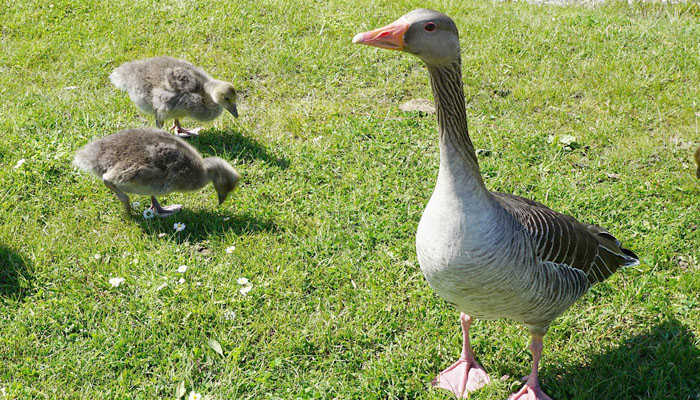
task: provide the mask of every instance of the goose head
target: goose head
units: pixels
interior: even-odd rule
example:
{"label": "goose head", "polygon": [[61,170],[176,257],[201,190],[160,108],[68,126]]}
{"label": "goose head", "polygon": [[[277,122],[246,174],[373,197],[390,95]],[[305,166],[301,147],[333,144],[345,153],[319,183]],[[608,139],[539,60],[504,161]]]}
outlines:
{"label": "goose head", "polygon": [[217,157],[209,157],[204,160],[207,176],[212,183],[218,195],[219,205],[225,201],[229,193],[234,190],[237,184],[240,179],[240,175],[232,166],[222,159]]}
{"label": "goose head", "polygon": [[236,91],[231,83],[222,81],[217,81],[212,87],[209,93],[215,103],[223,107],[235,117],[238,118],[237,104],[236,106],[237,96]]}
{"label": "goose head", "polygon": [[460,51],[458,30],[453,20],[443,13],[427,9],[416,9],[404,15],[394,22],[381,28],[358,34],[353,38],[353,43],[368,45],[387,49],[404,51],[415,55],[422,59],[427,65],[437,67],[449,64],[459,59]]}

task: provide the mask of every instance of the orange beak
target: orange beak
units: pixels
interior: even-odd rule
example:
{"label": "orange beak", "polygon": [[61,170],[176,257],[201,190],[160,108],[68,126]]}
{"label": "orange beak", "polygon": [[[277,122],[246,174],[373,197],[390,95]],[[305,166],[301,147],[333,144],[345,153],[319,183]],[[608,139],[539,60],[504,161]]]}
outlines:
{"label": "orange beak", "polygon": [[388,49],[397,50],[403,50],[404,46],[404,35],[410,25],[404,22],[396,21],[396,22],[381,28],[366,32],[357,34],[353,39],[352,42],[362,44]]}

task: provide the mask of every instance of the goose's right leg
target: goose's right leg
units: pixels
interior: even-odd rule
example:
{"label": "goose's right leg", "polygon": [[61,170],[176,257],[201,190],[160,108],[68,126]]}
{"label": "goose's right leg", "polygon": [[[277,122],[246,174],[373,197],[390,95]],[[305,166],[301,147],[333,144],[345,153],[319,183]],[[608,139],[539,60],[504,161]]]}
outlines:
{"label": "goose's right leg", "polygon": [[455,394],[459,398],[466,398],[468,393],[481,388],[490,382],[490,378],[480,364],[476,361],[470,345],[469,336],[469,328],[472,322],[472,317],[462,312],[460,316],[463,334],[463,349],[459,360],[438,375],[432,382],[433,386],[448,390]]}
{"label": "goose's right leg", "polygon": [[118,198],[122,203],[124,207],[126,214],[129,215],[131,214],[131,206],[129,198],[125,193],[120,190],[113,184],[107,180],[103,180],[105,186],[114,192]]}

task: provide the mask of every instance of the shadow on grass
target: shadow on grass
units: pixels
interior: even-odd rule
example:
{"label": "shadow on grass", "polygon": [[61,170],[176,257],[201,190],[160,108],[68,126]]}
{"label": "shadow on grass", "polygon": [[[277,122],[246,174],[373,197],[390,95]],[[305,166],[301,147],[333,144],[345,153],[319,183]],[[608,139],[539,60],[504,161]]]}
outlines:
{"label": "shadow on grass", "polygon": [[289,165],[289,161],[285,158],[281,158],[274,155],[263,145],[256,140],[250,137],[250,134],[245,135],[238,131],[229,129],[225,130],[214,129],[210,129],[195,138],[189,142],[195,146],[206,156],[213,154],[229,153],[242,160],[251,161],[258,159],[282,169],[287,169]]}
{"label": "shadow on grass", "polygon": [[33,277],[30,270],[22,256],[6,246],[0,245],[0,297],[6,297],[13,298],[17,300],[21,300],[31,291],[31,281]]}
{"label": "shadow on grass", "polygon": [[[220,212],[205,210],[192,211],[185,208],[173,216],[161,219],[157,217],[151,220],[145,220],[139,216],[133,218],[147,234],[160,234],[164,233],[169,237],[176,237],[181,240],[188,240],[192,242],[196,242],[225,233],[232,232],[238,235],[252,234],[258,232],[274,232],[279,231],[279,227],[271,220],[265,220],[246,214],[236,214],[230,215],[225,212]],[[187,227],[181,232],[175,232],[173,225],[177,222],[182,222]]]}
{"label": "shadow on grass", "polygon": [[700,350],[697,346],[697,339],[689,329],[675,319],[668,319],[643,334],[634,336],[600,354],[592,355],[590,364],[580,364],[546,367],[542,373],[545,390],[553,399],[675,399],[679,400],[696,399],[700,390]]}

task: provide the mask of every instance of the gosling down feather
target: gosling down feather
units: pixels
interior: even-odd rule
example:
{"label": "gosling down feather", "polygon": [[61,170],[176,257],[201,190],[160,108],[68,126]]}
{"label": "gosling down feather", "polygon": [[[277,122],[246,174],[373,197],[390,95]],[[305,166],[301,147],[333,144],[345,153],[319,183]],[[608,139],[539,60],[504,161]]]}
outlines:
{"label": "gosling down feather", "polygon": [[621,267],[638,264],[638,256],[623,247],[616,238],[600,227],[581,223],[569,216],[556,212],[537,202],[509,194],[491,192],[485,187],[468,130],[461,72],[459,37],[456,25],[447,15],[431,10],[419,9],[410,12],[388,26],[356,35],[352,42],[377,47],[404,51],[418,56],[427,66],[436,107],[439,130],[440,165],[436,185],[420,221],[416,236],[417,255],[422,272],[433,289],[461,311],[463,346],[460,359],[437,376],[432,385],[451,391],[460,398],[490,382],[490,378],[475,359],[469,341],[469,328],[473,318],[492,319],[508,318],[524,324],[530,330],[533,361],[531,373],[522,389],[512,395],[511,399],[549,399],[538,383],[538,365],[543,345],[542,339],[552,321],[566,310],[594,284],[605,279]]}
{"label": "gosling down feather", "polygon": [[231,83],[214,79],[201,69],[186,61],[164,56],[124,63],[113,71],[110,77],[111,82],[119,89],[127,92],[134,103],[145,113],[155,115],[156,127],[161,128],[166,120],[174,119],[174,124],[171,129],[175,129],[176,134],[181,137],[189,137],[198,133],[199,128],[188,130],[181,127],[179,119],[185,117],[191,117],[200,121],[208,121],[217,118],[225,107],[234,117],[238,117],[236,91]]}
{"label": "gosling down feather", "polygon": [[240,178],[238,172],[223,159],[216,157],[202,158],[194,148],[182,140],[164,131],[152,128],[137,128],[124,130],[100,139],[86,145],[77,151],[74,158],[74,163],[79,169],[91,173],[101,179],[107,187],[114,192],[129,215],[131,207],[127,193],[131,193],[151,196],[151,211],[164,218],[181,210],[181,205],[161,206],[155,197],[173,192],[184,192],[198,190],[211,182],[217,192],[219,204],[223,203],[230,192],[234,190]]}

